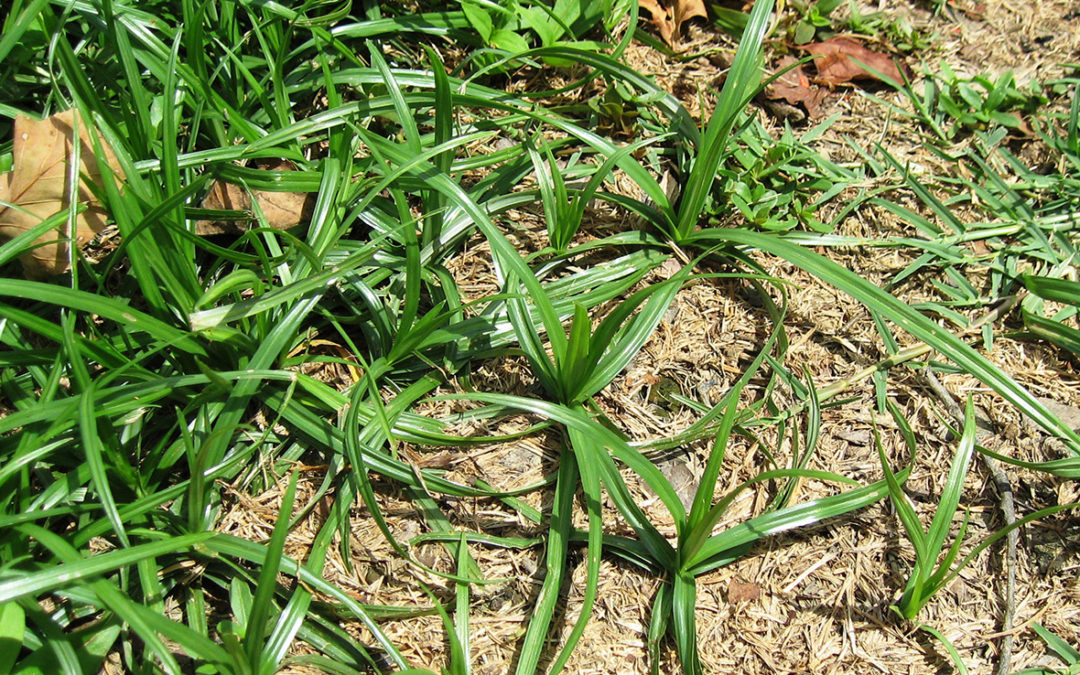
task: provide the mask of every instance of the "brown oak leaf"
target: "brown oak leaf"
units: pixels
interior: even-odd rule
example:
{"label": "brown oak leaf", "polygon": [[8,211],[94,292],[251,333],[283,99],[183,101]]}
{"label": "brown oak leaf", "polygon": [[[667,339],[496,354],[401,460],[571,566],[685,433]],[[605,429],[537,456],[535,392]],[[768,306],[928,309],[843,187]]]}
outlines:
{"label": "brown oak leaf", "polygon": [[692,18],[707,18],[707,12],[703,0],[642,0],[638,0],[639,7],[649,13],[651,21],[656,28],[664,42],[673,48],[677,47],[681,28],[683,23]]}
{"label": "brown oak leaf", "polygon": [[[74,148],[74,113],[70,109],[40,121],[17,115],[14,124],[12,171],[0,176],[0,239],[9,240],[39,225],[46,219],[68,209],[72,192],[70,162]],[[69,270],[70,243],[73,239],[78,247],[82,247],[104,229],[107,223],[107,215],[89,185],[100,185],[102,179],[100,167],[94,156],[94,146],[84,120],[79,118],[79,161],[78,172],[81,179],[75,193],[76,202],[86,208],[74,218],[74,232],[69,232],[66,220],[54,230],[40,236],[36,241],[37,246],[21,257],[26,277],[37,278],[61,274]],[[105,163],[120,180],[124,178],[113,150],[101,139]]]}
{"label": "brown oak leaf", "polygon": [[817,57],[814,61],[817,71],[817,81],[830,86],[846,83],[858,79],[882,79],[864,65],[898,83],[903,81],[903,76],[899,67],[891,56],[872,51],[863,46],[861,42],[848,37],[834,37],[824,42],[808,44],[802,48]]}
{"label": "brown oak leaf", "polygon": [[[248,190],[239,185],[218,180],[214,182],[199,207],[206,209],[250,212],[253,208],[252,201],[254,199],[270,227],[278,229],[289,229],[310,220],[315,205],[315,195],[311,193],[283,192],[279,191]],[[249,220],[201,220],[196,223],[195,233],[200,236],[242,232],[248,228]],[[296,171],[296,166],[285,160],[271,160],[259,165],[258,169],[273,171]]]}
{"label": "brown oak leaf", "polygon": [[[792,105],[803,105],[809,117],[814,118],[818,116],[818,107],[827,95],[828,92],[814,85],[803,70],[801,65],[796,65],[765,88],[766,98],[783,100]],[[798,62],[793,57],[785,56],[780,59],[777,68],[779,72]]]}

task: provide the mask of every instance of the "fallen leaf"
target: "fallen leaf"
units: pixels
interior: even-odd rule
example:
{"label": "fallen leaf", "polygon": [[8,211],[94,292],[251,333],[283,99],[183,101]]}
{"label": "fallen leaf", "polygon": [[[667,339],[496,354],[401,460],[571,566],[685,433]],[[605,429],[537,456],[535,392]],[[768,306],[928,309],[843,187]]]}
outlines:
{"label": "fallen leaf", "polygon": [[761,593],[761,589],[756,583],[750,582],[743,582],[737,579],[732,579],[729,584],[727,594],[728,603],[734,603],[750,601],[758,599]]}
{"label": "fallen leaf", "polygon": [[950,8],[958,9],[961,12],[968,18],[975,21],[980,21],[984,19],[987,11],[986,2],[979,1],[970,3],[947,2]]}
{"label": "fallen leaf", "polygon": [[677,46],[681,28],[683,23],[692,18],[708,18],[706,9],[703,0],[666,0],[662,3],[658,0],[638,0],[639,7],[649,13],[651,21],[658,31],[663,41],[673,48]]}
{"label": "fallen leaf", "polygon": [[869,50],[856,40],[844,37],[834,37],[827,41],[805,45],[803,49],[816,57],[814,63],[817,70],[816,81],[832,86],[860,79],[881,79],[880,77],[864,67],[864,65],[882,74],[896,82],[903,82],[903,76],[899,67],[891,56]]}
{"label": "fallen leaf", "polygon": [[[315,201],[315,194],[276,191],[248,190],[241,186],[219,180],[214,182],[199,207],[206,209],[219,210],[252,211],[252,199],[257,203],[269,226],[278,229],[289,229],[310,220]],[[242,232],[251,224],[250,220],[217,221],[203,220],[196,223],[195,233],[200,236]],[[261,164],[258,169],[278,171],[293,171],[297,168],[285,159]]]}
{"label": "fallen leaf", "polygon": [[[803,105],[808,115],[812,118],[818,115],[818,107],[827,95],[827,91],[813,85],[800,65],[796,65],[786,72],[765,88],[766,98],[783,100],[792,105]],[[786,55],[778,62],[777,71],[781,71],[799,62],[792,57]]]}
{"label": "fallen leaf", "polygon": [[683,269],[683,265],[675,258],[669,258],[661,265],[658,274],[664,279],[669,279]]}
{"label": "fallen leaf", "polygon": [[[0,204],[0,239],[9,240],[39,225],[44,220],[69,208],[69,197],[71,190],[69,164],[73,150],[74,124],[73,111],[69,110],[40,121],[17,115],[14,124],[12,171],[0,177],[0,201],[11,205]],[[26,276],[36,278],[62,274],[69,269],[69,244],[73,237],[77,247],[82,247],[104,229],[107,223],[107,215],[88,184],[101,184],[101,172],[84,121],[80,120],[79,172],[82,179],[76,193],[77,202],[87,207],[75,219],[75,233],[68,233],[66,222],[55,231],[41,236],[35,242],[40,245],[21,257]],[[102,139],[105,162],[119,178],[124,179],[114,153]]]}

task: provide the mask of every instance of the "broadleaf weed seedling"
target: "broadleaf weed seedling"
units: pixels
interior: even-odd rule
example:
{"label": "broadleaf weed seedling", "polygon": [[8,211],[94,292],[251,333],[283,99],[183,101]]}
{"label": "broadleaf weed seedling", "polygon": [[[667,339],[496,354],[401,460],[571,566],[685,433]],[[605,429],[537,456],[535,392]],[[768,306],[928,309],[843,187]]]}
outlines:
{"label": "broadleaf weed seedling", "polygon": [[832,20],[829,15],[842,4],[845,0],[818,0],[812,3],[805,0],[793,0],[790,5],[799,15],[798,19],[789,29],[790,36],[795,44],[802,45],[817,40],[823,40],[831,37]]}
{"label": "broadleaf weed seedling", "polygon": [[798,136],[787,123],[779,137],[775,138],[754,118],[742,126],[736,145],[729,152],[721,169],[712,200],[705,206],[713,221],[729,213],[728,204],[734,205],[747,222],[764,230],[785,231],[802,227],[818,232],[830,232],[833,227],[817,218],[817,210],[858,178],[855,173],[832,162],[810,144],[830,127],[838,117],[834,115]]}
{"label": "broadleaf weed seedling", "polygon": [[912,52],[928,49],[938,37],[937,33],[929,33],[915,26],[906,12],[895,16],[890,16],[884,12],[875,12],[863,14],[855,0],[848,0],[849,15],[846,21],[847,28],[851,32],[869,36],[878,36],[893,48],[902,52]]}
{"label": "broadleaf weed seedling", "polygon": [[1025,90],[1017,85],[1012,71],[1005,72],[993,80],[989,75],[960,76],[946,63],[941,61],[937,74],[924,69],[923,94],[917,94],[912,83],[906,79],[902,83],[885,80],[905,96],[914,109],[914,113],[872,95],[867,96],[890,107],[893,111],[906,117],[918,119],[932,131],[935,144],[950,144],[961,135],[1000,126],[1010,129],[1023,128],[1026,123],[1021,114],[1030,114],[1047,102],[1040,86],[1032,81]]}
{"label": "broadleaf weed seedling", "polygon": [[[601,22],[612,26],[628,13],[626,6],[613,0],[590,2],[586,0],[556,0],[553,6],[539,2],[512,0],[458,0],[463,14],[482,43],[512,55],[527,52],[536,41],[540,47],[570,44],[580,48],[598,49],[606,45],[578,39],[581,35]],[[500,58],[490,54],[481,56],[477,63],[484,66],[496,63]],[[548,61],[553,65],[570,65],[574,62],[548,57]]]}

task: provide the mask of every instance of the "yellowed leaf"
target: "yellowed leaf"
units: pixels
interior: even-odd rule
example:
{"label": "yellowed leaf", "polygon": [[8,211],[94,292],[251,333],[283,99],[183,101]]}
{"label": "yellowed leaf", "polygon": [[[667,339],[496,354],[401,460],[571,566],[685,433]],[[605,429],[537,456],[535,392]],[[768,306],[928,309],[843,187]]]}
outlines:
{"label": "yellowed leaf", "polygon": [[[221,210],[252,211],[252,199],[256,202],[271,227],[278,229],[289,229],[310,220],[315,200],[315,194],[254,190],[249,191],[242,186],[215,180],[200,206],[205,209]],[[215,221],[203,220],[196,223],[195,233],[199,235],[211,235],[241,232],[247,229],[251,221]],[[259,166],[262,170],[291,171],[297,169],[291,162],[280,160]]]}
{"label": "yellowed leaf", "polygon": [[[21,116],[16,117],[14,125],[13,170],[0,178],[0,217],[0,239],[9,240],[38,225],[44,220],[68,208],[71,189],[69,165],[73,153],[74,119],[73,111],[69,110],[40,121]],[[65,225],[37,239],[40,245],[21,258],[26,276],[38,278],[65,273],[69,268],[69,242],[73,239],[80,248],[105,228],[107,221],[106,213],[88,185],[101,183],[101,174],[84,120],[80,120],[79,173],[82,177],[76,195],[77,202],[87,208],[75,218],[75,233],[68,233]],[[113,151],[102,141],[107,164],[122,181],[123,176]]]}
{"label": "yellowed leaf", "polygon": [[675,49],[679,41],[680,31],[683,23],[692,18],[707,18],[707,13],[703,0],[642,0],[638,0],[639,7],[649,13],[651,20],[664,42]]}

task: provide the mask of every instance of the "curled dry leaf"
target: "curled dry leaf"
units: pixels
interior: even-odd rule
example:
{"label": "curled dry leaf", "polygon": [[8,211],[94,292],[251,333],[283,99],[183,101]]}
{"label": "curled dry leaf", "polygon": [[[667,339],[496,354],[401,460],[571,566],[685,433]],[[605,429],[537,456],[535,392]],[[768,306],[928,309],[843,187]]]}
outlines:
{"label": "curled dry leaf", "polygon": [[[814,118],[818,116],[818,107],[827,95],[826,91],[814,85],[803,70],[801,65],[795,65],[765,88],[766,98],[783,100],[792,105],[803,105],[809,117]],[[798,62],[793,57],[785,56],[778,63],[777,70],[782,71]]]}
{"label": "curled dry leaf", "polygon": [[677,46],[682,25],[686,21],[692,18],[708,18],[707,12],[703,0],[638,0],[639,7],[649,13],[651,21],[656,28],[664,42],[673,48]]}
{"label": "curled dry leaf", "polygon": [[824,42],[808,44],[802,48],[816,57],[814,63],[817,71],[816,81],[831,86],[845,83],[859,79],[881,79],[878,75],[865,67],[867,67],[897,82],[903,82],[903,75],[895,60],[890,56],[869,50],[858,40],[845,37],[834,37]]}
{"label": "curled dry leaf", "polygon": [[[308,193],[250,190],[238,185],[218,180],[214,182],[199,207],[206,209],[252,212],[252,200],[257,203],[269,226],[278,229],[289,229],[310,220],[315,202],[315,194]],[[242,232],[246,230],[251,221],[241,220],[217,221],[204,220],[196,222],[195,233],[200,236]],[[259,169],[277,171],[296,171],[296,166],[285,160],[269,161],[259,165]]]}
{"label": "curled dry leaf", "polygon": [[[9,240],[41,224],[44,220],[69,208],[69,197],[72,192],[70,162],[74,147],[74,114],[70,109],[40,121],[18,115],[14,121],[13,170],[0,177],[0,216],[0,239]],[[101,171],[84,121],[80,120],[79,173],[81,180],[76,193],[77,202],[86,207],[74,220],[75,232],[67,233],[67,221],[61,227],[38,238],[34,249],[21,257],[27,277],[40,278],[68,272],[70,256],[69,244],[72,239],[81,248],[106,227],[107,215],[89,185],[99,185],[102,179]],[[102,141],[105,163],[119,179],[124,177],[112,149]]]}

